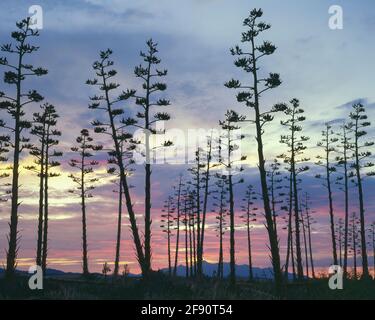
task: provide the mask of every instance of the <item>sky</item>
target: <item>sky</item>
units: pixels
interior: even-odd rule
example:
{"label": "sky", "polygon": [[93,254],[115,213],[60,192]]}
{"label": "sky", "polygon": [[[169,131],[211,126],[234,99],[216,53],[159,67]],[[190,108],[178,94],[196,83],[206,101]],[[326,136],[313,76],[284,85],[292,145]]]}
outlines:
{"label": "sky", "polygon": [[[133,74],[134,67],[140,63],[139,51],[145,49],[145,41],[152,37],[157,43],[162,66],[168,69],[166,96],[170,99],[171,105],[167,110],[173,117],[166,125],[167,129],[182,129],[190,142],[189,130],[217,128],[227,109],[232,109],[251,117],[251,113],[235,101],[235,92],[224,87],[224,83],[232,78],[246,79],[234,66],[228,49],[240,43],[243,20],[254,6],[264,9],[263,19],[273,25],[264,37],[277,45],[277,52],[264,60],[262,73],[276,72],[281,74],[282,85],[262,98],[262,107],[267,108],[278,102],[287,102],[296,96],[307,113],[304,134],[311,137],[306,153],[313,163],[319,151],[316,146],[325,122],[332,121],[336,125],[349,114],[353,102],[361,101],[365,104],[370,120],[375,118],[375,94],[373,88],[373,55],[375,45],[370,36],[375,31],[375,5],[372,0],[351,1],[347,0],[285,1],[268,0],[258,1],[198,0],[174,1],[169,0],[151,1],[92,0],[42,1],[36,3],[43,8],[43,28],[38,39],[39,50],[28,62],[48,68],[48,75],[32,82],[26,82],[26,87],[38,89],[47,101],[55,105],[60,115],[58,125],[63,133],[59,149],[64,151],[60,177],[53,179],[50,194],[49,267],[69,271],[79,271],[81,267],[81,232],[79,199],[67,193],[72,186],[68,162],[71,157],[70,148],[82,128],[91,128],[90,123],[96,116],[88,108],[89,97],[94,92],[84,82],[93,75],[91,66],[100,51],[111,47],[122,91],[128,88],[139,89],[140,84]],[[90,271],[100,271],[103,263],[113,261],[116,232],[117,205],[113,191],[115,187],[106,173],[105,154],[100,154],[101,165],[97,172],[101,183],[88,203],[88,234]],[[166,266],[166,240],[159,227],[161,208],[181,172],[188,180],[187,165],[160,164],[153,166],[152,185],[153,245],[153,265],[155,269]],[[27,268],[33,264],[35,254],[38,181],[32,173],[21,169],[21,184],[19,268]],[[314,177],[318,169],[314,168],[303,176],[303,188],[310,193],[317,223],[313,232],[314,252],[318,266],[326,268],[331,263],[327,201],[325,191]],[[241,148],[248,157],[243,175],[247,183],[236,187],[237,233],[237,263],[246,263],[245,234],[239,217],[241,202],[246,184],[259,185],[256,166],[256,149],[254,137],[254,127],[242,128],[247,137]],[[28,9],[35,1],[13,1],[3,0],[0,4],[0,43],[8,43],[16,21],[28,15]],[[261,216],[253,229],[254,262],[257,267],[269,266],[266,233]],[[283,129],[279,124],[280,116],[266,130],[265,148],[266,158],[269,162],[286,149],[278,142]],[[121,263],[128,263],[132,272],[138,272],[127,219],[124,219]],[[138,218],[142,220],[143,194],[143,167],[138,165],[130,183],[135,186],[132,193]],[[215,263],[218,254],[217,241],[214,230],[215,218],[212,212],[208,218],[207,247],[204,259]],[[330,16],[328,10],[331,5],[340,5],[343,10],[343,30],[331,30],[328,25]],[[369,223],[375,219],[374,206],[371,196],[375,183],[371,178],[365,180],[366,219]],[[0,248],[6,248],[9,214],[8,204],[1,204],[0,219]],[[343,203],[341,190],[334,189],[335,215],[343,217]],[[281,253],[285,257],[285,235],[280,231]],[[33,160],[26,152],[22,157],[23,165],[30,164]],[[125,111],[134,114],[136,107],[128,104]],[[39,108],[33,104],[27,111],[29,116]],[[356,195],[353,190],[351,201],[352,207],[356,207]],[[3,249],[0,255],[0,262],[4,262],[5,254]],[[375,132],[370,128],[369,139],[373,139]],[[98,142],[107,143],[103,137],[97,136]],[[0,82],[0,90],[10,90]],[[224,259],[228,260],[228,240]],[[195,146],[189,145],[188,149],[191,153]]]}

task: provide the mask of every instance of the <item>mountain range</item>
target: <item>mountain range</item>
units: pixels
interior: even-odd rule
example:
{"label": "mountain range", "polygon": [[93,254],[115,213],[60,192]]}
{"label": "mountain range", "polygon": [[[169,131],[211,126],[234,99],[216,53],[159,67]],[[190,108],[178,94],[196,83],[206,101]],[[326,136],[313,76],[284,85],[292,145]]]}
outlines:
{"label": "mountain range", "polygon": [[[266,280],[273,279],[273,272],[272,268],[261,268],[253,267],[253,275],[255,279]],[[54,277],[67,276],[74,276],[72,277],[80,276],[80,273],[69,272],[65,272],[60,270],[54,269],[47,269],[46,276]],[[204,261],[202,266],[203,272],[206,276],[211,277],[215,275],[217,271],[217,264]],[[236,276],[239,278],[249,278],[249,270],[248,265],[244,264],[235,266],[236,272]],[[230,264],[224,261],[223,265],[223,269],[224,277],[228,277],[230,273]],[[185,276],[186,267],[180,264],[177,268],[177,275],[182,277]],[[164,273],[168,273],[168,268],[164,268],[159,270]],[[138,277],[140,274],[134,274],[130,273],[129,276],[132,277]],[[3,274],[5,269],[0,269],[0,278]],[[17,271],[22,274],[27,274],[27,271]],[[293,276],[289,273],[288,277],[290,280]],[[95,274],[99,276],[101,274]]]}

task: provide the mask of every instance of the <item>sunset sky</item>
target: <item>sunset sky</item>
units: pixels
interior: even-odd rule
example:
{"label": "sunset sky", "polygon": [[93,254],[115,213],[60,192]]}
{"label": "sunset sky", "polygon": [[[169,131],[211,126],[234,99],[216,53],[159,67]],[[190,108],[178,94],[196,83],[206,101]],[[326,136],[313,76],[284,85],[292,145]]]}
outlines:
{"label": "sunset sky", "polygon": [[[81,216],[79,198],[67,192],[73,185],[68,176],[71,171],[68,163],[72,155],[69,149],[82,128],[92,129],[90,122],[97,116],[88,109],[89,97],[94,92],[84,82],[93,75],[91,66],[98,56],[99,50],[112,49],[121,90],[129,88],[139,89],[140,84],[133,74],[133,68],[141,62],[139,51],[145,49],[145,41],[152,37],[159,45],[159,56],[162,60],[162,68],[168,68],[166,96],[172,101],[167,110],[173,118],[166,124],[167,129],[181,128],[187,134],[188,130],[217,128],[227,109],[233,109],[251,117],[251,113],[235,101],[235,93],[223,86],[231,77],[244,79],[235,66],[228,49],[241,42],[242,21],[253,7],[262,7],[264,11],[263,19],[273,26],[264,36],[278,47],[276,54],[264,60],[263,71],[280,73],[284,84],[262,98],[263,107],[297,98],[306,112],[305,135],[309,136],[307,155],[313,163],[319,151],[316,145],[325,122],[332,121],[335,128],[350,113],[352,102],[363,101],[371,122],[375,120],[374,61],[375,43],[372,38],[375,30],[375,4],[373,0],[352,1],[242,0],[129,1],[125,0],[66,0],[46,1],[38,0],[43,9],[44,26],[37,41],[41,48],[28,62],[48,68],[48,75],[26,85],[31,89],[38,89],[47,101],[55,105],[60,117],[58,124],[63,133],[59,149],[64,151],[60,177],[50,180],[49,267],[67,271],[81,271]],[[112,263],[115,252],[117,201],[112,178],[106,174],[106,153],[96,156],[102,163],[97,172],[100,183],[88,203],[88,238],[90,271],[100,271],[105,261]],[[152,183],[153,249],[153,269],[167,266],[166,240],[159,227],[162,206],[181,172],[188,179],[187,164],[160,164],[153,166]],[[19,268],[27,268],[34,264],[38,207],[38,181],[33,173],[21,169],[20,239]],[[313,240],[316,265],[327,268],[331,262],[331,251],[328,218],[328,205],[325,191],[314,177],[318,170],[314,165],[311,171],[303,175],[302,188],[310,194],[315,217],[318,222],[314,227]],[[247,263],[246,236],[239,218],[241,202],[247,183],[258,187],[254,128],[250,126],[242,128],[247,137],[242,149],[248,157],[243,174],[246,184],[236,186],[237,229],[236,234],[237,265]],[[36,2],[2,0],[0,4],[0,44],[8,43],[16,22],[28,15],[28,7]],[[269,266],[268,240],[261,216],[253,229],[254,265],[258,267]],[[281,117],[266,128],[265,143],[266,158],[270,161],[286,149],[279,142],[280,134],[286,133],[279,124]],[[132,272],[138,272],[125,207],[124,216],[121,263],[128,263]],[[135,210],[141,223],[143,208],[143,166],[136,166],[135,175],[130,179]],[[205,259],[210,262],[217,262],[218,248],[214,227],[216,214],[209,213],[206,237]],[[9,204],[2,204],[0,210],[0,264],[4,264],[9,215]],[[344,30],[331,30],[328,26],[328,7],[333,4],[341,5],[344,13]],[[369,177],[365,180],[366,222],[375,221],[375,206],[373,198],[375,180]],[[335,215],[343,217],[343,193],[334,188]],[[285,234],[280,230],[280,244],[283,261],[285,257]],[[128,102],[124,107],[127,114],[134,114],[137,107]],[[22,166],[32,163],[33,158],[24,152]],[[354,188],[351,194],[351,207],[356,208],[356,195]],[[38,110],[38,104],[27,108],[28,116]],[[373,126],[368,135],[369,141],[375,137]],[[9,88],[0,82],[0,90],[9,92]],[[96,136],[98,142],[108,144],[102,136]],[[229,260],[229,250],[225,249],[225,260]],[[227,235],[225,246],[230,247]]]}

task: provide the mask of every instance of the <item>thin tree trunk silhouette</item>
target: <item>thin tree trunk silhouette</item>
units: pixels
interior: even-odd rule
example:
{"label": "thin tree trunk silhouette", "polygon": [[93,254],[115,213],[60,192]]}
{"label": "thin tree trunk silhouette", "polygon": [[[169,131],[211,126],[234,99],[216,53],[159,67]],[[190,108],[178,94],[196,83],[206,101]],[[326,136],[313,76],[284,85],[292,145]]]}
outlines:
{"label": "thin tree trunk silhouette", "polygon": [[121,240],[122,218],[122,210],[123,202],[122,200],[123,196],[122,185],[120,180],[119,184],[118,195],[119,195],[118,202],[118,211],[117,228],[116,249],[115,259],[114,268],[114,275],[118,277],[119,271],[120,252]]}
{"label": "thin tree trunk silhouette", "polygon": [[375,222],[373,222],[371,226],[372,241],[373,253],[373,278],[375,281]]}
{"label": "thin tree trunk silhouette", "polygon": [[327,185],[328,191],[329,205],[330,221],[332,237],[332,242],[333,262],[336,266],[338,263],[337,252],[336,245],[336,241],[334,233],[334,224],[333,205],[332,192],[331,187],[330,174],[328,173],[329,169],[327,169]]}
{"label": "thin tree trunk silhouette", "polygon": [[164,226],[162,227],[167,228],[163,230],[167,235],[167,243],[168,263],[168,274],[171,278],[172,274],[172,268],[171,247],[171,227],[173,223],[172,219],[172,215],[171,215],[173,211],[172,204],[172,198],[173,197],[169,196],[165,206],[164,206],[166,210],[166,214],[162,215]]}
{"label": "thin tree trunk silhouette", "polygon": [[185,275],[187,279],[189,276],[189,267],[188,248],[188,224],[187,205],[187,192],[184,196],[184,218],[183,223],[184,221],[185,237],[185,264],[186,266],[185,271]]}
{"label": "thin tree trunk silhouette", "polygon": [[357,224],[356,215],[354,212],[352,215],[352,236],[352,243],[353,259],[354,275],[354,279],[356,280],[358,279],[357,264]]}
{"label": "thin tree trunk silhouette", "polygon": [[[217,180],[216,184],[218,188],[219,197],[217,198],[215,197],[213,198],[219,200],[219,202],[214,204],[218,209],[218,214],[216,218],[218,221],[218,229],[217,227],[219,242],[219,253],[218,257],[217,276],[218,279],[223,279],[224,276],[223,271],[223,261],[224,257],[223,248],[223,238],[225,231],[225,227],[226,223],[225,222],[226,207],[227,199],[226,201],[227,187],[227,183],[226,176],[221,175],[216,173]],[[218,144],[221,145],[220,139]],[[221,147],[218,148],[221,150]]]}
{"label": "thin tree trunk silhouette", "polygon": [[89,274],[88,263],[87,237],[86,211],[86,205],[85,200],[86,196],[85,183],[86,185],[85,176],[85,166],[86,144],[86,136],[82,135],[83,137],[82,144],[84,147],[82,148],[81,159],[81,169],[82,167],[81,174],[81,192],[80,197],[81,197],[82,229],[82,259],[83,275],[86,276]]}
{"label": "thin tree trunk silhouette", "polygon": [[353,259],[354,263],[353,261],[354,267],[354,279],[356,280],[358,279],[357,264],[357,251],[356,240],[353,241],[354,255]]}
{"label": "thin tree trunk silhouette", "polygon": [[[349,196],[348,175],[347,164],[347,160],[345,160],[345,169],[344,167],[345,175],[345,183],[344,181],[345,187],[344,185],[345,191],[345,224],[344,229],[345,234],[344,239],[344,278],[348,277],[347,276],[348,256],[348,248],[349,218]],[[345,158],[347,157],[345,154]]]}
{"label": "thin tree trunk silhouette", "polygon": [[[364,165],[361,165],[361,160],[363,160],[367,157],[372,156],[370,151],[365,152],[361,150],[364,147],[368,148],[374,145],[373,141],[364,143],[361,146],[359,139],[368,133],[362,129],[369,126],[371,124],[367,121],[367,115],[365,115],[365,107],[360,103],[353,106],[354,111],[350,114],[350,118],[354,121],[354,143],[353,147],[354,157],[354,167],[358,191],[359,205],[359,213],[361,250],[362,262],[362,278],[366,280],[370,278],[368,264],[368,260],[366,242],[365,212],[364,203],[364,195],[362,177],[361,168],[372,167],[373,163],[368,163]],[[371,173],[367,173],[367,175],[375,175],[372,171]]]}
{"label": "thin tree trunk silhouette", "polygon": [[42,268],[44,275],[45,273],[47,264],[48,246],[48,199],[48,183],[49,167],[48,162],[49,164],[49,147],[48,143],[49,137],[49,124],[47,124],[46,135],[46,139],[47,143],[45,147],[46,154],[45,155],[45,166],[44,189],[44,211],[43,224],[44,222],[43,231],[43,239],[42,260]]}
{"label": "thin tree trunk silhouette", "polygon": [[175,276],[177,275],[178,259],[179,250],[180,230],[181,203],[181,196],[182,180],[182,176],[180,176],[179,181],[177,195],[177,215],[176,219],[177,223],[176,229],[177,228],[176,238],[175,253],[175,258],[173,274]]}
{"label": "thin tree trunk silhouette", "polygon": [[71,150],[79,155],[79,159],[71,159],[69,163],[71,167],[79,169],[79,173],[75,174],[70,174],[69,176],[77,186],[76,190],[70,190],[71,193],[76,193],[80,198],[81,209],[82,235],[82,270],[85,277],[89,275],[88,258],[87,231],[87,226],[86,199],[92,197],[91,191],[95,189],[94,183],[98,182],[98,178],[88,176],[94,172],[93,167],[99,165],[99,161],[89,160],[89,158],[93,157],[92,151],[100,151],[104,147],[100,145],[95,145],[92,143],[93,139],[87,129],[82,129],[79,136],[76,139],[77,146],[72,147]]}
{"label": "thin tree trunk silhouette", "polygon": [[300,224],[300,212],[298,186],[298,174],[309,170],[309,166],[296,166],[300,163],[302,163],[308,160],[307,158],[300,158],[306,148],[303,143],[309,140],[309,138],[303,135],[299,135],[297,134],[303,130],[301,123],[307,119],[303,116],[304,110],[300,106],[299,99],[292,99],[290,102],[292,107],[287,107],[283,110],[288,119],[280,121],[282,125],[287,127],[290,133],[289,135],[281,135],[281,143],[286,144],[288,148],[288,155],[283,154],[279,157],[284,159],[284,162],[288,163],[290,173],[293,201],[294,219],[295,241],[296,254],[297,276],[298,280],[303,280],[304,274],[302,258]]}
{"label": "thin tree trunk silhouette", "polygon": [[278,237],[277,234],[277,219],[278,213],[277,215],[276,205],[281,202],[277,199],[276,190],[280,189],[281,188],[277,185],[283,180],[277,178],[280,176],[280,164],[277,159],[275,159],[270,166],[270,170],[266,173],[269,178],[269,191],[270,195],[271,207],[273,218],[273,222],[276,236]]}
{"label": "thin tree trunk silhouette", "polygon": [[[196,153],[196,170],[195,172],[196,176],[195,193],[196,199],[195,203],[196,203],[195,207],[197,219],[197,248],[200,248],[201,234],[201,196],[200,198],[201,192],[200,194],[201,188],[201,150],[199,147]],[[201,261],[198,261],[198,266],[197,271],[199,276],[203,275],[202,274],[202,266]],[[195,244],[194,247],[195,249]],[[195,258],[195,253],[194,256]]]}
{"label": "thin tree trunk silhouette", "polygon": [[348,161],[349,157],[348,152],[350,147],[349,143],[350,139],[348,136],[348,132],[350,132],[352,124],[348,124],[344,122],[340,127],[342,131],[336,134],[340,139],[340,143],[336,151],[340,154],[336,158],[337,163],[336,166],[343,168],[342,176],[336,177],[336,183],[344,193],[345,212],[344,223],[343,263],[343,267],[344,279],[348,278],[347,277],[348,270],[348,258],[349,236],[349,170],[349,166]]}
{"label": "thin tree trunk silhouette", "polygon": [[[233,187],[232,174],[228,175],[229,198],[229,203],[230,231],[230,280],[232,285],[235,284],[236,280],[235,259],[235,235],[234,204],[234,200]],[[229,157],[229,162],[230,160],[230,155]]]}
{"label": "thin tree trunk silhouette", "polygon": [[360,228],[361,244],[362,266],[362,277],[365,279],[369,277],[368,266],[367,254],[366,243],[365,229],[364,214],[364,206],[363,193],[362,180],[360,172],[358,163],[359,161],[359,153],[357,148],[356,156],[355,157],[357,165],[356,166],[357,183],[358,187],[360,216]]}
{"label": "thin tree trunk silhouette", "polygon": [[[233,287],[236,283],[235,241],[235,222],[234,193],[233,188],[235,184],[242,183],[244,179],[241,179],[235,183],[233,180],[233,175],[235,171],[235,162],[246,160],[246,156],[243,156],[239,159],[232,159],[232,153],[238,146],[234,141],[243,139],[243,135],[239,138],[235,136],[232,132],[239,129],[238,123],[245,121],[245,116],[240,115],[236,112],[228,109],[225,115],[225,120],[219,122],[221,128],[226,132],[220,137],[219,148],[219,163],[225,166],[226,172],[225,176],[228,182],[229,198],[229,216],[230,224],[229,228],[230,232],[230,283]],[[222,150],[221,142],[226,141],[226,157],[225,162],[222,157],[221,148]]]}
{"label": "thin tree trunk silhouette", "polygon": [[339,257],[339,261],[341,267],[342,265],[343,260],[342,249],[342,241],[343,223],[341,217],[338,221],[338,229],[337,231],[338,235],[338,239]]}
{"label": "thin tree trunk silhouette", "polygon": [[[349,232],[349,175],[348,160],[349,142],[348,131],[350,129],[345,122],[341,127],[342,133],[338,134],[341,138],[341,147],[337,150],[341,153],[341,157],[337,157],[338,165],[343,167],[343,188],[345,200],[345,207],[344,230],[344,256],[343,265],[344,279],[348,278],[347,277],[348,262]],[[338,181],[335,183],[340,184],[340,182]]]}
{"label": "thin tree trunk silhouette", "polygon": [[271,209],[272,207],[273,220],[275,231],[276,233],[277,231],[276,218],[276,214],[275,203],[276,205],[275,198],[275,193],[274,180],[274,176],[272,172],[271,183],[271,187],[270,185],[271,193],[271,205],[272,203]]}
{"label": "thin tree trunk silhouette", "polygon": [[50,153],[51,148],[59,143],[59,139],[55,138],[61,136],[61,132],[55,129],[59,115],[57,113],[54,106],[48,103],[46,103],[40,106],[42,113],[33,113],[33,126],[30,133],[37,138],[37,142],[33,145],[29,147],[30,151],[30,155],[36,158],[33,162],[37,165],[24,166],[25,169],[36,172],[39,178],[39,210],[38,223],[37,242],[36,261],[37,265],[41,267],[44,272],[46,270],[48,246],[47,239],[48,241],[48,186],[49,178],[57,177],[61,174],[54,172],[50,172],[49,169],[60,165],[60,163],[52,158],[54,158],[62,156],[62,152],[54,151]]}
{"label": "thin tree trunk silhouette", "polygon": [[306,192],[306,217],[308,236],[308,242],[310,258],[310,263],[312,274],[312,278],[314,279],[316,278],[315,273],[313,257],[312,243],[311,228],[311,222],[312,224],[310,213],[310,208],[308,202],[308,196]]}
{"label": "thin tree trunk silhouette", "polygon": [[61,132],[52,128],[56,126],[58,115],[53,105],[47,104],[43,106],[45,109],[46,118],[47,126],[46,124],[45,145],[45,152],[44,161],[45,159],[44,170],[45,175],[44,178],[44,198],[43,237],[42,260],[42,269],[45,274],[47,266],[48,246],[48,235],[49,201],[49,179],[60,175],[59,173],[49,172],[52,168],[60,165],[60,163],[51,159],[62,156],[62,152],[58,152],[55,150],[50,153],[51,148],[60,142],[55,138],[61,136]]}
{"label": "thin tree trunk silhouette", "polygon": [[[111,167],[106,171],[111,174],[116,173],[117,177],[113,181],[118,188],[118,190],[112,190],[118,193],[118,211],[117,224],[116,243],[115,254],[114,269],[113,274],[116,278],[119,274],[120,264],[119,266],[120,260],[121,237],[122,231],[122,223],[123,201],[123,186],[121,182],[121,178],[118,177],[118,173],[115,167]],[[124,146],[125,142],[123,139],[120,144],[120,150],[121,154],[124,154]],[[107,161],[112,164],[118,164],[112,158]],[[121,134],[122,135],[126,134],[122,129]]]}
{"label": "thin tree trunk silhouette", "polygon": [[55,119],[59,117],[58,116],[53,105],[45,104],[46,119],[47,123],[46,130],[45,152],[44,159],[45,160],[44,167],[44,201],[43,234],[42,264],[42,268],[44,275],[47,267],[48,243],[48,230],[49,198],[48,194],[49,182],[49,178],[57,177],[61,174],[57,173],[50,172],[50,168],[52,168],[60,165],[60,163],[56,161],[52,161],[52,158],[62,156],[62,152],[58,152],[55,150],[52,154],[50,151],[52,147],[58,144],[58,140],[57,140],[52,137],[57,136],[61,136],[61,132],[51,128],[57,124]]}
{"label": "thin tree trunk silhouette", "polygon": [[195,277],[197,274],[197,239],[195,228],[196,223],[195,220],[194,211],[192,211],[191,216],[192,237],[193,258],[193,273]]}
{"label": "thin tree trunk silhouette", "polygon": [[297,179],[295,163],[294,137],[294,131],[292,134],[292,141],[293,139],[292,148],[291,166],[292,176],[293,190],[294,210],[295,233],[296,243],[296,248],[297,270],[297,276],[299,280],[303,279],[303,271],[302,258],[300,238],[300,226],[299,207],[298,192]]}
{"label": "thin tree trunk silhouette", "polygon": [[312,249],[311,231],[311,227],[309,221],[308,223],[308,234],[309,248],[310,258],[310,262],[312,273],[312,278],[314,279],[316,278],[315,273],[314,267],[314,263]]}
{"label": "thin tree trunk silhouette", "polygon": [[206,160],[206,168],[204,176],[204,183],[205,181],[204,190],[203,208],[202,215],[202,226],[200,244],[198,248],[198,276],[202,275],[202,266],[203,258],[204,246],[205,226],[206,222],[207,206],[209,192],[210,170],[211,161],[212,145],[212,133],[211,136],[208,140],[208,148]]}
{"label": "thin tree trunk silhouette", "polygon": [[290,173],[289,180],[289,194],[288,215],[288,224],[287,228],[288,232],[288,244],[286,261],[285,270],[285,278],[288,279],[289,277],[289,262],[291,262],[292,268],[292,274],[293,280],[297,280],[295,264],[294,249],[293,225],[293,190],[292,173]]}
{"label": "thin tree trunk silhouette", "polygon": [[[218,264],[217,275],[218,279],[223,279],[223,235],[221,234],[219,234],[219,255]],[[219,230],[222,230],[222,222],[219,222],[220,226],[219,225]]]}
{"label": "thin tree trunk silhouette", "polygon": [[322,133],[323,139],[317,144],[319,147],[323,147],[325,153],[324,157],[318,156],[319,161],[316,164],[324,167],[325,171],[325,176],[324,178],[319,175],[316,176],[325,180],[325,187],[327,188],[329,204],[329,208],[330,226],[332,246],[333,264],[336,265],[338,264],[337,248],[335,233],[335,227],[334,212],[332,191],[331,180],[331,174],[336,171],[334,167],[331,166],[330,159],[330,154],[337,150],[331,144],[337,142],[338,138],[333,138],[331,137],[333,133],[329,124],[326,124],[326,128]]}
{"label": "thin tree trunk silhouette", "polygon": [[293,241],[292,222],[293,224],[292,217],[293,200],[292,181],[292,175],[290,172],[289,181],[289,194],[288,215],[288,224],[287,229],[288,235],[287,239],[288,239],[287,247],[287,251],[285,267],[285,278],[288,279],[289,275],[289,264],[290,260],[291,260],[293,268],[292,267],[293,273],[293,278],[294,280],[296,276],[294,263],[293,246]]}
{"label": "thin tree trunk silhouette", "polygon": [[296,280],[297,280],[296,264],[295,259],[295,250],[293,234],[293,228],[291,231],[291,248],[290,246],[291,252],[291,257],[292,267],[293,279]]}
{"label": "thin tree trunk silhouette", "polygon": [[190,264],[190,277],[194,277],[193,266],[193,252],[192,235],[192,228],[191,217],[191,213],[189,213],[189,219],[188,223],[189,229],[189,248],[190,260],[189,258]]}
{"label": "thin tree trunk silhouette", "polygon": [[225,187],[223,183],[220,199],[219,216],[219,253],[218,266],[217,275],[219,279],[223,279],[223,229],[224,209],[223,189]]}
{"label": "thin tree trunk silhouette", "polygon": [[306,226],[305,221],[302,210],[301,213],[301,220],[303,232],[304,249],[305,253],[305,261],[306,275],[308,279],[309,277],[309,261],[308,250],[308,246],[306,232]]}
{"label": "thin tree trunk silhouette", "polygon": [[[88,259],[87,240],[87,233],[86,212],[86,207],[85,196],[86,198],[85,191],[86,193],[85,186],[85,179],[84,170],[82,170],[81,175],[82,188],[81,189],[81,199],[82,221],[82,238],[83,266],[83,275],[86,276],[89,274],[88,263]],[[85,154],[85,150],[83,150],[81,160],[81,165],[83,169],[85,167],[84,163],[85,159],[84,152]]]}
{"label": "thin tree trunk silhouette", "polygon": [[41,144],[40,164],[39,189],[39,204],[38,227],[37,244],[36,261],[36,265],[42,267],[42,256],[43,234],[43,225],[44,203],[44,189],[45,169],[44,165],[45,147],[45,123],[43,123],[42,133],[40,138]]}
{"label": "thin tree trunk silhouette", "polygon": [[248,217],[247,226],[247,233],[248,255],[249,273],[249,280],[252,281],[254,277],[253,274],[252,256],[251,241],[251,236],[250,217]]}
{"label": "thin tree trunk silhouette", "polygon": [[[289,227],[289,224],[291,223],[288,223],[287,232],[287,249],[285,261],[284,271],[284,275],[286,279],[288,279],[289,269],[289,265],[291,249],[291,231]],[[290,215],[288,219],[290,221]]]}
{"label": "thin tree trunk silhouette", "polygon": [[[300,226],[299,211],[298,196],[297,177],[296,179],[294,156],[293,156],[291,162],[292,160],[292,167],[291,165],[292,173],[293,188],[294,210],[295,234],[296,246],[297,271],[297,276],[299,280],[303,279],[303,274],[302,255],[301,251],[300,234]],[[294,153],[294,149],[292,152]]]}
{"label": "thin tree trunk silhouette", "polygon": [[256,221],[255,215],[256,216],[255,210],[256,212],[257,208],[250,207],[254,204],[254,202],[257,198],[255,195],[255,191],[253,191],[253,186],[249,184],[246,190],[245,197],[243,200],[246,201],[242,207],[242,211],[245,213],[240,217],[242,218],[244,223],[245,223],[247,235],[248,262],[249,274],[249,281],[252,281],[254,279],[253,272],[252,256],[251,233],[251,222]]}

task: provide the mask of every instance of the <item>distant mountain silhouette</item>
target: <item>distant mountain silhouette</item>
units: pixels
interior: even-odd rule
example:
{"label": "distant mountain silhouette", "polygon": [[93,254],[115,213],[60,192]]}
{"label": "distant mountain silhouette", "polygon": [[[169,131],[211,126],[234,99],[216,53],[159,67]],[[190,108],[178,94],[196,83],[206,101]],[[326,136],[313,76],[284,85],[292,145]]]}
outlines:
{"label": "distant mountain silhouette", "polygon": [[[273,272],[272,268],[258,268],[254,267],[253,272],[254,278],[259,279],[265,279],[263,280],[273,279]],[[207,276],[213,276],[217,271],[217,263],[209,263],[204,261],[202,266],[203,268],[203,273]],[[248,265],[236,265],[236,276],[240,278],[249,278],[249,270]],[[223,262],[223,269],[224,277],[229,276],[230,272],[230,264]],[[186,268],[182,265],[177,266],[177,276],[185,276],[185,272]],[[168,272],[168,268],[164,268],[160,270],[166,273]],[[292,275],[290,273],[287,278],[292,279]]]}
{"label": "distant mountain silhouette", "polygon": [[[80,275],[80,273],[65,272],[60,270],[54,269],[46,269],[46,276],[55,276],[72,275]],[[22,270],[16,270],[16,273],[24,275],[27,275],[28,273],[28,271]],[[1,268],[0,269],[0,276],[2,276],[5,272],[5,270]]]}
{"label": "distant mountain silhouette", "polygon": [[[256,266],[253,270],[253,274],[255,279],[266,280],[273,279],[273,273],[272,268],[256,268]],[[54,269],[46,269],[46,276],[54,277],[65,276],[71,276],[75,277],[77,276],[81,276],[81,273],[69,272],[65,272],[60,270]],[[217,269],[217,264],[204,261],[202,267],[205,275],[211,277],[216,273]],[[239,278],[248,278],[249,273],[248,269],[248,265],[236,265],[236,276]],[[230,267],[229,263],[223,263],[223,267],[224,277],[229,276],[230,272]],[[177,275],[183,277],[185,276],[185,266],[179,265],[177,268]],[[140,274],[134,274],[130,273],[128,277],[138,277]],[[168,268],[164,268],[159,270],[164,273],[168,273]],[[16,271],[21,274],[27,275],[29,273],[26,271]],[[0,268],[0,276],[4,275],[4,269]],[[287,278],[292,279],[292,275],[290,273]],[[93,275],[102,276],[102,275],[98,273],[94,273]]]}

